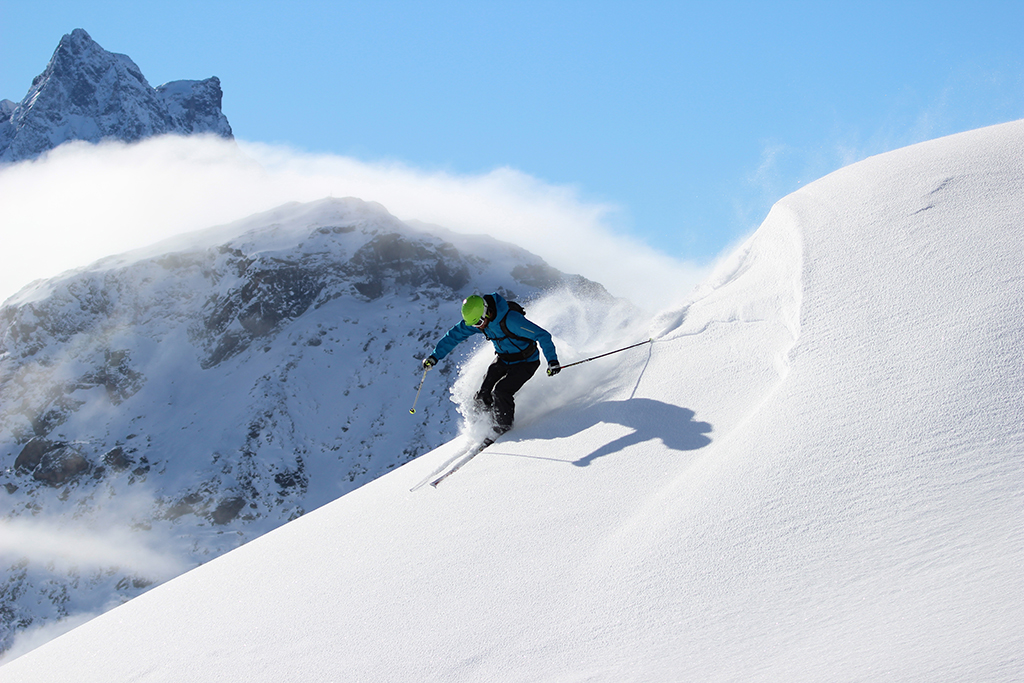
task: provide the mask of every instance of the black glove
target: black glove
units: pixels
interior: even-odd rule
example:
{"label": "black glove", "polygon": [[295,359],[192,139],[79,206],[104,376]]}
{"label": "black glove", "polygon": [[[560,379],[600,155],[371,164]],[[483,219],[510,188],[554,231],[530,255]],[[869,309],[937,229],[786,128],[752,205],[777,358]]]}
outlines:
{"label": "black glove", "polygon": [[548,363],[547,375],[552,376],[557,375],[561,370],[560,364],[557,360],[553,360]]}
{"label": "black glove", "polygon": [[431,355],[422,361],[422,365],[425,370],[428,370],[438,363],[438,359],[432,355]]}

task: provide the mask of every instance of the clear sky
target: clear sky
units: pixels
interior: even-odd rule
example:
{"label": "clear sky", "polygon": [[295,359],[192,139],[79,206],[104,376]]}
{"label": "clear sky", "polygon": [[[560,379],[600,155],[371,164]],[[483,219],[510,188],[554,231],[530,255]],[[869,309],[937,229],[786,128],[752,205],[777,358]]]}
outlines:
{"label": "clear sky", "polygon": [[287,145],[299,151],[340,155],[370,162],[397,161],[417,169],[471,175],[509,167],[549,185],[573,187],[584,201],[615,205],[611,226],[674,257],[707,261],[758,225],[776,200],[826,173],[867,156],[947,134],[1024,117],[1024,1],[896,2],[601,2],[482,2],[355,2],[179,1],[168,3],[0,0],[0,97],[20,102],[64,34],[82,27],[106,50],[130,55],[153,86],[172,80],[219,76],[224,90],[223,108],[239,140]]}

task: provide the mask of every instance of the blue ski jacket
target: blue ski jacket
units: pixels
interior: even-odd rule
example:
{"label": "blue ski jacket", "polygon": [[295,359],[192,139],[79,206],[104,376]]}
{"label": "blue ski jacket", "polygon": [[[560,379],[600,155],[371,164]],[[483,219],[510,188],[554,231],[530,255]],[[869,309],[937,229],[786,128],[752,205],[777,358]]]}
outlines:
{"label": "blue ski jacket", "polygon": [[495,304],[495,316],[483,330],[469,325],[462,321],[452,327],[436,345],[432,355],[439,360],[443,359],[460,343],[475,334],[484,334],[492,343],[499,358],[510,364],[539,361],[538,343],[548,361],[557,361],[557,355],[550,333],[527,319],[523,314],[509,308],[507,301],[496,292],[484,298],[493,297]]}

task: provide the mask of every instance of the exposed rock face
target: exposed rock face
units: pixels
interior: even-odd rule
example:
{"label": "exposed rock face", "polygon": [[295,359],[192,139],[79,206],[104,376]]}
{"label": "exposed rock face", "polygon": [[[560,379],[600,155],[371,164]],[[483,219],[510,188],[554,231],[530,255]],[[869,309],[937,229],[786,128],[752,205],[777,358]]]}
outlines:
{"label": "exposed rock face", "polygon": [[86,458],[67,444],[59,443],[53,445],[44,452],[37,466],[33,468],[32,478],[50,487],[57,488],[69,483],[78,476],[91,470],[92,466]]}
{"label": "exposed rock face", "polygon": [[78,140],[93,142],[108,139],[132,142],[160,134],[186,135],[208,133],[231,139],[231,128],[221,109],[222,93],[219,80],[215,77],[200,81],[174,81],[155,88],[151,87],[136,64],[128,56],[106,52],[81,28],[63,37],[45,71],[35,78],[25,98],[19,103],[0,101],[0,162],[12,162],[35,158],[67,141]]}

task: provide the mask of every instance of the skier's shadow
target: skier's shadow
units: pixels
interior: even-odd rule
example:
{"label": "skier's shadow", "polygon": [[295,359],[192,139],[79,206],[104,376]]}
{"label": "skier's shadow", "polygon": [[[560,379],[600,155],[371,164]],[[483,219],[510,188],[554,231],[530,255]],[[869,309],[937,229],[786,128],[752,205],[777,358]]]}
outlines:
{"label": "skier's shadow", "polygon": [[601,457],[619,452],[631,446],[659,438],[667,448],[678,451],[689,451],[702,448],[712,443],[707,434],[713,430],[709,423],[693,421],[694,411],[659,401],[643,398],[633,398],[628,400],[601,402],[580,412],[579,419],[547,425],[543,429],[545,438],[567,437],[601,423],[619,424],[632,429],[633,431],[572,462],[579,467],[584,467]]}

